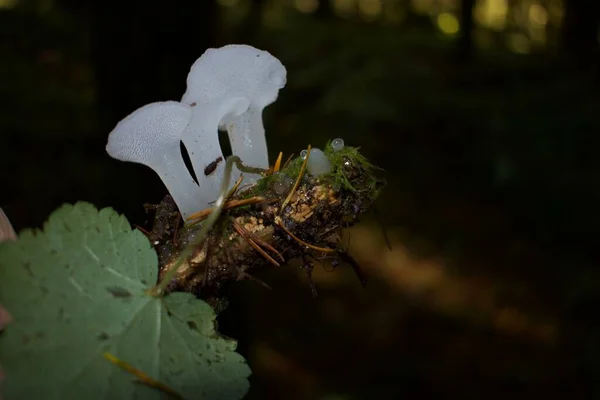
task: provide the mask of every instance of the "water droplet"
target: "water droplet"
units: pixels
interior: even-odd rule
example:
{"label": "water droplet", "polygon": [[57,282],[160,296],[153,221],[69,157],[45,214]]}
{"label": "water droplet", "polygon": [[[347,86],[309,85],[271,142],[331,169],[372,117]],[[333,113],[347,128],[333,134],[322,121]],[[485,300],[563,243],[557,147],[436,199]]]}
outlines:
{"label": "water droplet", "polygon": [[308,153],[306,149],[302,150],[300,153],[300,157],[303,159],[305,159],[307,154]]}
{"label": "water droplet", "polygon": [[331,143],[332,148],[336,153],[344,148],[344,140],[341,138],[335,138]]}

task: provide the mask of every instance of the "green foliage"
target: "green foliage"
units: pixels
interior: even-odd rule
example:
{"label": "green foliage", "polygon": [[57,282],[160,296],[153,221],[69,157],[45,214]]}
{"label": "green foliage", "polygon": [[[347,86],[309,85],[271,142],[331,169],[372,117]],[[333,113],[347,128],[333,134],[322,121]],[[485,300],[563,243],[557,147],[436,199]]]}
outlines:
{"label": "green foliage", "polygon": [[26,230],[21,233],[18,241],[0,244],[0,301],[15,318],[0,338],[0,360],[7,376],[2,388],[7,398],[49,399],[82,398],[90,399],[127,398],[157,399],[163,395],[159,390],[135,381],[134,376],[106,360],[102,353],[107,352],[173,389],[185,398],[204,399],[238,399],[246,393],[250,371],[243,358],[235,352],[237,342],[218,336],[214,326],[215,313],[206,303],[187,293],[175,293],[162,298],[151,297],[145,293],[157,280],[157,256],[142,233],[131,229],[127,219],[109,208],[98,211],[91,204],[81,202],[74,205],[65,205],[51,215],[43,230]]}
{"label": "green foliage", "polygon": [[[325,153],[332,163],[333,169],[330,177],[333,181],[334,186],[338,187],[342,187],[347,190],[356,191],[356,190],[370,192],[377,198],[378,192],[378,188],[381,182],[375,175],[375,170],[381,169],[372,165],[366,157],[360,153],[360,147],[344,146],[340,151],[334,151],[331,145],[331,140],[325,146]],[[346,175],[346,163],[365,171],[364,178],[360,181],[361,187],[355,187],[350,181]]]}
{"label": "green foliage", "polygon": [[[258,180],[255,186],[243,193],[243,197],[247,198],[259,195],[264,195],[268,191],[272,190],[272,185],[279,179],[276,174],[270,174],[272,175],[265,176]],[[286,176],[295,180],[298,176],[300,172],[303,161],[302,157],[298,156],[291,160],[288,165],[280,170],[280,173]]]}
{"label": "green foliage", "polygon": [[291,178],[296,179],[300,172],[303,161],[302,157],[297,157],[290,161],[289,165],[285,168],[281,170],[281,172]]}

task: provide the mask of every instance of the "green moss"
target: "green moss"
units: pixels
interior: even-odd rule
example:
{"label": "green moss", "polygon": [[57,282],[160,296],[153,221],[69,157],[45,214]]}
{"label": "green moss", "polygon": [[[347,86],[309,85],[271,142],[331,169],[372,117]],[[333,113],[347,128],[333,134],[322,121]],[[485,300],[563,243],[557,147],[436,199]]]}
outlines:
{"label": "green moss", "polygon": [[[368,192],[376,197],[382,182],[375,175],[376,171],[381,169],[371,164],[360,152],[360,148],[347,146],[339,151],[333,151],[330,140],[324,147],[324,153],[329,157],[333,167],[332,172],[320,178],[322,181],[329,182],[337,189],[342,189],[357,192]],[[244,193],[243,197],[246,198],[258,195],[266,195],[271,191],[273,182],[277,179],[275,175],[270,175],[259,180],[254,187]],[[298,156],[291,161],[288,166],[279,172],[284,174],[295,180],[296,180],[300,172],[304,160]]]}
{"label": "green moss", "polygon": [[281,170],[281,174],[282,173],[294,179],[296,179],[300,171],[303,162],[302,158],[298,156],[292,160],[286,168]]}
{"label": "green moss", "polygon": [[263,194],[268,191],[270,190],[273,180],[274,182],[274,177],[273,175],[269,175],[264,177],[257,181],[256,185],[249,191],[251,195],[246,197],[251,197],[256,195]]}
{"label": "green moss", "polygon": [[228,217],[226,218],[219,218],[215,223],[214,228],[213,226],[213,231],[218,232],[221,234],[219,235],[224,235],[230,230],[232,217]]}
{"label": "green moss", "polygon": [[360,166],[366,171],[370,171],[372,172],[380,168],[376,167],[369,162],[367,158],[363,156],[360,152],[360,148],[356,147],[344,146],[340,151],[334,151],[331,145],[331,140],[326,144],[324,152],[328,157],[334,166],[339,168],[343,166],[344,162],[348,159],[353,163]]}
{"label": "green moss", "polygon": [[[381,186],[381,182],[375,175],[376,171],[381,169],[371,164],[368,159],[361,154],[358,147],[344,146],[340,151],[334,151],[331,145],[331,141],[328,141],[325,147],[324,152],[328,157],[332,163],[333,169],[328,178],[331,179],[333,185],[347,190],[356,191],[371,191],[376,196],[375,190]],[[347,175],[353,171],[360,171],[356,179]],[[344,165],[349,161],[350,167]]]}

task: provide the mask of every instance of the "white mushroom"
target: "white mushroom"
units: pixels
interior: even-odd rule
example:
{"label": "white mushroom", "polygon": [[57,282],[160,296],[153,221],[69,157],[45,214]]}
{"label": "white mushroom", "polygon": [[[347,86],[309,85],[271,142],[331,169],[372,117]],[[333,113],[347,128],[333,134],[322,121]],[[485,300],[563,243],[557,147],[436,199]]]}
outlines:
{"label": "white mushroom", "polygon": [[[190,105],[195,104],[199,105],[230,99],[236,97],[243,97],[249,100],[250,104],[247,111],[240,115],[221,119],[220,125],[226,127],[228,131],[233,154],[237,155],[245,165],[267,169],[269,165],[267,147],[262,118],[262,110],[276,100],[280,89],[286,85],[286,70],[279,60],[267,52],[245,45],[230,45],[217,49],[208,49],[193,65],[187,78],[187,89],[182,99],[183,103]],[[250,175],[246,177],[245,183],[255,182],[260,176]]]}
{"label": "white mushroom", "polygon": [[180,140],[192,116],[192,108],[178,102],[168,101],[148,104],[135,111],[121,121],[117,125],[109,135],[106,151],[112,157],[119,160],[143,164],[151,168],[159,175],[178,207],[184,219],[192,213],[199,210],[201,206],[198,202],[200,195],[200,191],[184,163],[180,148]]}
{"label": "white mushroom", "polygon": [[220,122],[225,119],[233,118],[242,114],[248,109],[249,101],[242,97],[235,97],[224,100],[217,100],[192,107],[193,112],[189,123],[182,136],[182,140],[189,154],[196,177],[201,191],[198,203],[202,208],[207,206],[217,198],[224,173],[223,153],[219,142],[218,127]]}
{"label": "white mushroom", "polygon": [[[317,177],[323,175],[331,173],[333,167],[331,162],[325,153],[321,150],[317,148],[313,148],[310,153],[306,168],[307,172],[312,175]],[[307,156],[302,154],[307,151],[305,149],[301,154],[303,159]]]}
{"label": "white mushroom", "polygon": [[[224,172],[223,154],[219,142],[218,127],[227,127],[233,153],[239,157],[245,165],[265,169],[269,167],[267,148],[262,118],[262,110],[277,99],[278,91],[286,84],[286,69],[278,60],[267,52],[244,45],[231,45],[218,49],[209,49],[193,65],[187,79],[188,86],[181,103],[171,101],[152,103],[140,108],[121,121],[110,134],[106,150],[114,158],[124,161],[136,162],[149,166],[160,176],[177,205],[184,219],[196,211],[207,206],[217,198]],[[195,183],[183,160],[180,149],[181,140],[188,150],[199,184]],[[261,175],[255,174],[246,177],[245,183],[254,183]],[[234,167],[233,180],[240,172]]]}

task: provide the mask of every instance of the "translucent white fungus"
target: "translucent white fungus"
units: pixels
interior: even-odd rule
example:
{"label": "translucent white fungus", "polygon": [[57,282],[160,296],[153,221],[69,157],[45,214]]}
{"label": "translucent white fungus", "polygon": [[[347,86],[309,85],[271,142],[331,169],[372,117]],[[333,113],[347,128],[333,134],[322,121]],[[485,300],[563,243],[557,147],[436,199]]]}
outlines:
{"label": "translucent white fungus", "polygon": [[184,218],[198,210],[199,189],[184,163],[180,148],[181,137],[189,122],[192,115],[192,107],[176,102],[168,101],[148,104],[135,111],[120,121],[109,135],[106,150],[111,157],[119,160],[143,164],[151,168],[158,174],[170,193]]}
{"label": "translucent white fungus", "polygon": [[340,138],[335,138],[331,143],[331,144],[333,151],[337,152],[343,149],[344,147],[344,140]]}
{"label": "translucent white fungus", "polygon": [[[197,200],[198,210],[209,206],[218,196],[224,173],[223,153],[219,141],[218,128],[220,123],[223,119],[241,115],[248,109],[249,101],[242,97],[233,97],[235,98],[216,100],[208,103],[198,104],[192,108],[193,112],[189,123],[182,136],[182,140],[188,152],[202,194]],[[235,173],[232,177],[232,184],[240,176]],[[212,162],[215,168],[206,173],[208,167]]]}
{"label": "translucent white fungus", "polygon": [[309,152],[305,149],[300,152],[300,157],[303,159],[305,159],[308,153]]}
{"label": "translucent white fungus", "polygon": [[[215,49],[208,49],[192,66],[187,79],[187,89],[182,99],[183,104],[200,104],[225,100],[237,97],[247,98],[250,104],[246,112],[223,119],[220,125],[228,130],[233,155],[239,156],[244,164],[254,167],[268,168],[268,154],[262,118],[263,109],[277,99],[279,90],[285,86],[287,71],[280,61],[269,53],[246,45],[230,45]],[[259,175],[247,175],[244,183],[252,183],[259,179]]]}
{"label": "translucent white fungus", "polygon": [[325,155],[323,151],[317,148],[312,148],[310,153],[306,168],[308,173],[314,176],[319,176],[330,173],[332,170],[332,166],[331,162],[327,156]]}
{"label": "translucent white fungus", "polygon": [[[109,155],[119,160],[140,163],[151,167],[161,178],[185,219],[192,213],[209,206],[219,195],[220,183],[223,178],[225,162],[219,140],[218,128],[222,127],[227,129],[233,154],[238,156],[245,165],[265,169],[269,167],[266,141],[262,118],[262,110],[276,100],[280,89],[286,85],[286,70],[280,61],[267,52],[245,45],[230,45],[217,49],[209,49],[193,64],[187,78],[187,88],[181,103],[172,101],[151,103],[138,109],[118,123],[109,136],[106,148]],[[182,141],[189,154],[199,184],[196,184],[184,163],[180,148]],[[246,174],[244,184],[253,184],[260,178],[260,174]],[[234,167],[231,185],[241,172]]]}

